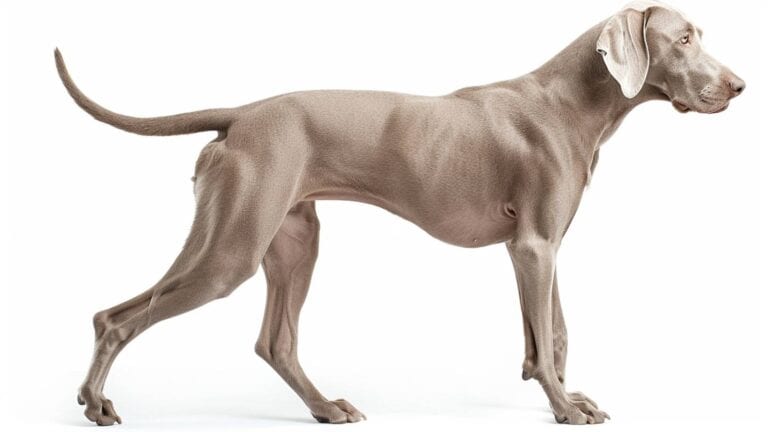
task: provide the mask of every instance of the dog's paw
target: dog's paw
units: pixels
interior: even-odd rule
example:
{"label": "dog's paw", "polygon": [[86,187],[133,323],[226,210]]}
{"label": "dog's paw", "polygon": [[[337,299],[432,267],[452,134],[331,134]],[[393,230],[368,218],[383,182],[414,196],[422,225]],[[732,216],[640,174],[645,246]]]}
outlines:
{"label": "dog's paw", "polygon": [[597,424],[604,423],[606,419],[610,419],[610,417],[606,412],[599,410],[597,404],[585,395],[579,392],[568,393],[567,405],[558,410],[553,408],[555,419],[558,423],[566,423],[574,425],[581,424]]}
{"label": "dog's paw", "polygon": [[84,413],[89,420],[101,426],[109,426],[116,423],[121,424],[122,420],[117,414],[111,401],[102,395],[83,389],[81,389],[77,396],[77,400],[78,404],[87,406]]}
{"label": "dog's paw", "polygon": [[336,399],[338,400],[321,402],[311,405],[311,412],[313,417],[320,423],[331,423],[335,424],[342,423],[352,423],[367,419],[366,416],[355,408],[352,404],[343,399]]}

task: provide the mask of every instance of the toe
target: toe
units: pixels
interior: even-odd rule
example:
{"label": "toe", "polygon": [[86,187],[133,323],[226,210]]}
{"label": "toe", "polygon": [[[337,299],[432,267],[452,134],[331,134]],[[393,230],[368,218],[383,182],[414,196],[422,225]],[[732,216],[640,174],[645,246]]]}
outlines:
{"label": "toe", "polygon": [[98,398],[91,400],[78,396],[78,403],[83,402],[86,406],[84,414],[87,419],[101,426],[108,426],[116,423],[121,424],[122,420],[117,414],[111,401],[105,398]]}
{"label": "toe", "polygon": [[365,415],[358,410],[350,403],[343,399],[338,399],[332,402],[347,414],[348,422],[357,422],[366,419]]}
{"label": "toe", "polygon": [[561,415],[555,414],[555,420],[559,423],[565,423],[573,425],[579,425],[588,424],[589,420],[588,416],[578,410],[572,410],[565,414]]}
{"label": "toe", "polygon": [[319,423],[330,423],[329,418],[320,416],[314,413],[311,413],[312,417],[316,419]]}
{"label": "toe", "polygon": [[350,403],[343,399],[338,399],[333,401],[324,401],[310,407],[313,416],[319,423],[352,423],[367,419],[365,416]]}
{"label": "toe", "polygon": [[598,405],[591,399],[582,393],[577,391],[578,392],[574,392],[568,393],[568,397],[573,401],[585,401],[589,403],[596,408],[598,408]]}
{"label": "toe", "polygon": [[576,412],[571,414],[570,414],[567,419],[568,423],[572,425],[581,425],[588,424],[589,422],[589,417],[583,413],[581,412]]}
{"label": "toe", "polygon": [[110,426],[114,424],[115,423],[115,419],[109,416],[99,416],[96,421],[96,423],[100,426]]}
{"label": "toe", "polygon": [[110,415],[116,415],[114,409],[112,402],[108,399],[104,399],[102,402],[102,410],[105,414]]}
{"label": "toe", "polygon": [[580,401],[572,401],[573,405],[577,407],[580,411],[588,416],[588,422],[591,424],[595,424],[604,423],[606,419],[610,418],[607,413],[598,409],[596,406],[586,400]]}
{"label": "toe", "polygon": [[333,403],[331,402],[324,402],[315,406],[311,407],[311,414],[318,422],[336,424],[348,422],[347,417],[347,413],[342,410]]}

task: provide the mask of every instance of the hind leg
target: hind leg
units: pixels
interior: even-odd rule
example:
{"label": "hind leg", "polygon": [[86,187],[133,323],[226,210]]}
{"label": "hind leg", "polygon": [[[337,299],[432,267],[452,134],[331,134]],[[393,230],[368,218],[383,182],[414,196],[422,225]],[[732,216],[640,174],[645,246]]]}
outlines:
{"label": "hind leg", "polygon": [[268,296],[261,332],[256,345],[256,351],[286,382],[299,396],[309,408],[313,416],[320,422],[340,423],[355,422],[365,419],[364,415],[343,399],[329,401],[318,391],[305,374],[298,360],[297,353],[297,339],[299,314],[307,294],[314,265],[318,253],[319,225],[315,210],[314,202],[300,202],[291,209],[269,247],[263,261],[263,267],[267,278]]}
{"label": "hind leg", "polygon": [[96,336],[94,353],[90,369],[78,395],[78,401],[86,406],[85,416],[100,425],[109,425],[121,421],[110,401],[101,393],[110,368],[118,353],[132,340],[155,323],[194,309],[212,300],[224,297],[255,273],[264,254],[292,203],[294,188],[283,186],[296,184],[297,175],[291,174],[290,170],[266,170],[273,178],[265,179],[257,174],[257,166],[246,161],[242,156],[233,157],[224,149],[212,151],[198,166],[196,186],[197,211],[191,232],[181,253],[164,277],[148,291],[126,302],[96,314],[94,321]]}

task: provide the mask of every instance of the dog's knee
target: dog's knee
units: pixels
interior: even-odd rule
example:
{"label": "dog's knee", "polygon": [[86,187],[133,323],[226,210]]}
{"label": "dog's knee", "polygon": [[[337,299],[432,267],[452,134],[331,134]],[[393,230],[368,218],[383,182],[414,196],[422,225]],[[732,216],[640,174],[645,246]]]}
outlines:
{"label": "dog's knee", "polygon": [[245,265],[233,268],[226,274],[224,274],[215,280],[216,289],[215,299],[221,299],[227,297],[241,284],[253,276],[257,271],[258,266]]}
{"label": "dog's knee", "polygon": [[190,278],[195,279],[200,278],[208,280],[210,297],[210,300],[221,299],[230,295],[237,287],[255,274],[258,268],[258,264],[246,259],[219,259],[214,261],[204,268],[197,268],[194,275],[190,275]]}
{"label": "dog's knee", "polygon": [[100,338],[103,336],[111,322],[108,311],[104,310],[98,312],[94,315],[92,320],[96,338]]}

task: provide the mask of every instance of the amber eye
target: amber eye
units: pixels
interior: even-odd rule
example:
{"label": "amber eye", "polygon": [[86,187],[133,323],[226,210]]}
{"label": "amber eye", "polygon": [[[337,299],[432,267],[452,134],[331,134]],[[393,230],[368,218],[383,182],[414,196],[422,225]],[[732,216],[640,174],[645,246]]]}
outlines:
{"label": "amber eye", "polygon": [[687,34],[685,36],[680,39],[680,43],[685,44],[689,44],[690,42],[690,36],[691,35]]}

